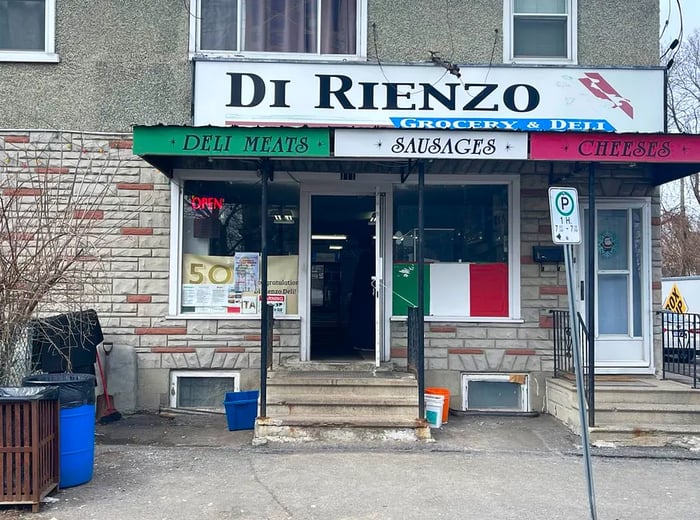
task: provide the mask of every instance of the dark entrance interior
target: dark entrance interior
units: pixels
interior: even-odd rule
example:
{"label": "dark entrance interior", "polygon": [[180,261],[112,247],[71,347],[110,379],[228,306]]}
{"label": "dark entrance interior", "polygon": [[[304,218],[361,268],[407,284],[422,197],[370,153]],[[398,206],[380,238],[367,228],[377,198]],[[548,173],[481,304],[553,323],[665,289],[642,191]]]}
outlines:
{"label": "dark entrance interior", "polygon": [[374,220],[375,196],[349,196],[319,195],[312,196],[311,213],[311,281],[310,352],[312,360],[356,360],[364,358],[374,358],[375,330],[375,305],[371,280],[375,270]]}

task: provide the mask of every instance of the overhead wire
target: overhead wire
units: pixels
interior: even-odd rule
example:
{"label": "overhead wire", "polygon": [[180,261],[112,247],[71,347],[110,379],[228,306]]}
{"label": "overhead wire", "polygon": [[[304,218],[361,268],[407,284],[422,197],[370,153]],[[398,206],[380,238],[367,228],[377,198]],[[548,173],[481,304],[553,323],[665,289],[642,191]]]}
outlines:
{"label": "overhead wire", "polygon": [[[678,7],[679,23],[680,26],[678,36],[672,42],[667,50],[660,56],[660,60],[662,60],[673,50],[673,54],[668,59],[666,63],[666,68],[669,69],[671,68],[674,62],[675,57],[679,51],[683,40],[684,31],[683,18],[683,14],[681,5],[680,0],[675,0]],[[670,5],[669,7],[669,20],[670,18]]]}
{"label": "overhead wire", "polygon": [[670,21],[671,8],[671,4],[672,0],[668,0],[668,5],[666,19],[665,21],[659,37],[660,41],[663,37],[667,28],[668,28]]}

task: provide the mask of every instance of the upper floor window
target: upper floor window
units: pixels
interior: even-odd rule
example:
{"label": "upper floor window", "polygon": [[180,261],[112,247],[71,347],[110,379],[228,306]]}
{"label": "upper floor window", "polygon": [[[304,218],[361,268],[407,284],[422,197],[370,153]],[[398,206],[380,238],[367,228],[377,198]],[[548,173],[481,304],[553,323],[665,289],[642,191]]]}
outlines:
{"label": "upper floor window", "polygon": [[58,62],[58,57],[54,52],[54,34],[55,0],[0,0],[0,61],[37,62]]}
{"label": "upper floor window", "polygon": [[504,0],[504,26],[504,62],[576,63],[576,0]]}
{"label": "upper floor window", "polygon": [[195,51],[207,54],[258,53],[289,53],[321,56],[352,56],[360,54],[358,23],[364,0],[199,0],[196,26]]}

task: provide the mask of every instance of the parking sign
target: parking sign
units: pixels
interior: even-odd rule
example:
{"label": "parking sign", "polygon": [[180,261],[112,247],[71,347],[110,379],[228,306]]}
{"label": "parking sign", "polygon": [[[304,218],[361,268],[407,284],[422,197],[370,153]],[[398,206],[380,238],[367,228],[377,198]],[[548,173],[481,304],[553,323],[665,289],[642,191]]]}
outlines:
{"label": "parking sign", "polygon": [[580,224],[577,189],[573,188],[549,187],[550,218],[552,233],[552,239],[555,244],[581,244]]}

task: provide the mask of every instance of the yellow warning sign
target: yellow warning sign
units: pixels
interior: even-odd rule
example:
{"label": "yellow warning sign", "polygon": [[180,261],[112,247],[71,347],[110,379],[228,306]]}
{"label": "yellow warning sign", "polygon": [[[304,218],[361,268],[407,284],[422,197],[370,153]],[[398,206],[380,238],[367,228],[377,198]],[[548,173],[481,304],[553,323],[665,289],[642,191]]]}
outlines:
{"label": "yellow warning sign", "polygon": [[664,309],[677,313],[687,313],[687,306],[676,284],[674,283],[671,290],[669,295],[665,301],[664,306],[663,304]]}

